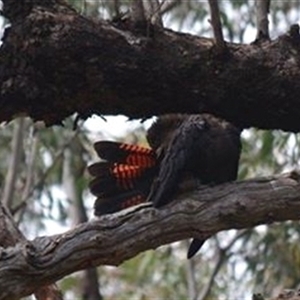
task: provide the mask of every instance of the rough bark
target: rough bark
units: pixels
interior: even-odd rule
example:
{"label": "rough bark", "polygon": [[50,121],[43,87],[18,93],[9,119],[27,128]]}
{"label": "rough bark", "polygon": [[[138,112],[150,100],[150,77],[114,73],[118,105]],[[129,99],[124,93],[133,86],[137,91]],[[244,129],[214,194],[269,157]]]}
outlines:
{"label": "rough bark", "polygon": [[276,297],[269,298],[265,298],[260,294],[254,294],[252,298],[252,300],[300,300],[300,290],[293,290],[289,289],[291,290],[284,290]]}
{"label": "rough bark", "polygon": [[240,229],[252,227],[256,225],[287,220],[298,220],[300,208],[300,174],[294,172],[284,176],[232,183],[211,187],[201,187],[195,192],[188,192],[177,199],[176,203],[159,210],[149,207],[137,208],[132,212],[123,212],[118,214],[102,217],[80,225],[60,235],[44,237],[39,237],[29,242],[22,242],[13,247],[0,250],[0,300],[12,299],[31,294],[37,287],[49,284],[75,271],[94,266],[103,265],[117,265],[143,251],[156,248],[164,244],[192,237],[207,237],[219,231],[234,228]]}
{"label": "rough bark", "polygon": [[69,7],[61,0],[19,0],[17,4],[14,0],[4,0],[3,15],[7,17],[11,23],[11,27],[6,29],[0,53],[0,121],[9,121],[17,114],[24,113],[36,120],[43,120],[49,125],[60,122],[66,117],[76,112],[84,118],[93,114],[125,114],[132,118],[145,117],[171,112],[209,112],[225,117],[243,128],[252,126],[269,129],[282,129],[295,132],[300,130],[300,105],[299,101],[300,89],[299,51],[300,39],[298,25],[293,26],[289,32],[275,40],[249,45],[242,45],[227,43],[228,51],[225,55],[218,55],[212,40],[150,26],[135,26],[127,20],[113,23],[107,22],[95,22],[81,16]]}
{"label": "rough bark", "polygon": [[[0,258],[2,255],[2,249],[10,247],[14,247],[18,243],[27,243],[26,239],[17,227],[8,209],[0,203]],[[35,291],[34,289],[35,296],[37,300],[63,300],[62,296],[55,283],[50,283],[52,284],[46,285],[36,286]],[[1,300],[3,290],[7,289],[13,289],[13,286],[9,287],[5,285],[5,278],[2,278],[3,283],[2,284],[2,290],[0,290],[0,298]],[[15,298],[7,298],[12,300]],[[1,264],[1,257],[0,259],[0,266]]]}

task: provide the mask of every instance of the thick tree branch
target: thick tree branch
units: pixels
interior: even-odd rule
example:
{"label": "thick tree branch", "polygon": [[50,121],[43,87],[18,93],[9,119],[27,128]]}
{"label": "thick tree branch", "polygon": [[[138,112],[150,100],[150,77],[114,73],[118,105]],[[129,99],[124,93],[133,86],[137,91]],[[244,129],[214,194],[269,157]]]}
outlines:
{"label": "thick tree branch", "polygon": [[60,0],[19,0],[17,6],[14,0],[4,0],[4,15],[10,19],[11,27],[6,29],[0,52],[0,121],[10,120],[19,113],[24,113],[36,120],[41,119],[48,124],[59,123],[66,117],[76,112],[84,118],[92,114],[124,114],[134,118],[151,116],[171,112],[210,112],[228,119],[242,127],[256,126],[260,128],[299,131],[300,107],[299,103],[300,85],[300,39],[298,26],[294,26],[290,32],[276,40],[259,45],[240,45],[227,43],[229,55],[220,57],[216,51],[212,40],[152,27],[145,32],[137,31],[127,19],[116,24],[101,22],[95,23],[79,15]]}
{"label": "thick tree branch", "polygon": [[289,220],[298,220],[300,216],[300,175],[294,172],[284,176],[224,184],[213,188],[203,187],[183,195],[175,202],[159,210],[151,208],[138,208],[132,212],[125,212],[100,218],[78,226],[64,234],[47,237],[39,237],[31,242],[21,243],[14,247],[1,249],[0,258],[0,299],[12,299],[31,294],[37,287],[51,283],[71,273],[91,266],[106,265],[118,265],[143,251],[156,248],[164,244],[192,237],[206,237],[219,231],[234,228],[248,228],[260,224]]}
{"label": "thick tree branch", "polygon": [[[26,244],[27,240],[22,233],[17,227],[8,209],[0,203],[0,262],[1,266],[2,249],[15,246],[18,243],[22,243]],[[52,284],[41,286],[36,286],[34,292],[37,300],[63,300],[63,298],[55,283],[50,283]],[[7,288],[3,287],[4,290],[0,290],[0,299],[6,295],[2,295],[3,291]],[[13,295],[12,297],[7,299],[14,300]],[[1,279],[5,281],[5,277]],[[16,299],[20,298],[17,295]],[[11,288],[13,289],[13,285]]]}

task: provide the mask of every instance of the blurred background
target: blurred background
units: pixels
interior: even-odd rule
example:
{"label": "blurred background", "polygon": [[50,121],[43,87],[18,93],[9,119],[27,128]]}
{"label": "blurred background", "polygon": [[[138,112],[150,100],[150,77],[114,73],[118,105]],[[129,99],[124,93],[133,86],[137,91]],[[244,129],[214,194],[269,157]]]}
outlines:
{"label": "blurred background", "polygon": [[[300,224],[296,222],[286,222],[247,230],[222,232],[208,241],[194,259],[187,261],[186,256],[188,241],[179,242],[143,253],[117,267],[108,267],[104,266],[79,272],[65,278],[58,283],[67,300],[131,299],[136,300],[159,299],[191,299],[195,300],[226,299],[251,299],[252,292],[272,296],[284,288],[297,288],[300,281],[300,251],[299,234]],[[17,118],[8,124],[0,124],[0,189],[2,201],[11,209],[18,224],[27,238],[32,239],[37,236],[60,233],[79,223],[91,219],[94,199],[87,188],[90,179],[85,166],[97,160],[93,147],[94,141],[106,139],[146,145],[145,132],[153,120],[141,121],[128,121],[125,116],[104,116],[105,118],[93,116],[85,121],[79,121],[74,131],[75,115],[65,120],[64,125],[47,128],[41,123],[34,123],[25,117]],[[299,135],[280,131],[263,131],[252,129],[243,131],[243,149],[239,171],[239,179],[266,176],[287,171],[298,167],[300,142]],[[180,31],[208,37],[212,37],[207,1],[193,0],[161,0],[164,7],[162,14],[165,27]],[[255,39],[255,2],[248,0],[221,0],[220,3],[225,39],[232,42],[249,43]],[[130,2],[121,0],[69,0],[70,4],[79,12],[94,19],[110,19],[128,14]],[[300,1],[278,1],[272,0],[269,19],[272,39],[287,31],[290,25],[300,21]],[[10,26],[5,20],[1,19],[0,27]]]}

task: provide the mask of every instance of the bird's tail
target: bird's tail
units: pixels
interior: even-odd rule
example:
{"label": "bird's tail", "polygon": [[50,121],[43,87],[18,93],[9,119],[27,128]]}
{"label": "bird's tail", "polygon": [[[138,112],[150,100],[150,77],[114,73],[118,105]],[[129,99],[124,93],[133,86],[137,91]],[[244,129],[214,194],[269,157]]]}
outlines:
{"label": "bird's tail", "polygon": [[157,169],[157,161],[155,152],[151,149],[143,147],[121,143],[104,141],[100,141],[95,144],[95,149],[99,156],[106,161],[95,163],[88,167],[90,174],[95,177],[90,183],[90,188],[92,193],[97,196],[94,206],[94,212],[97,216],[116,212],[129,207],[145,202],[149,193],[151,185]]}
{"label": "bird's tail", "polygon": [[205,242],[207,240],[205,239],[200,239],[194,238],[196,239],[193,239],[190,245],[188,250],[187,257],[189,259],[193,257],[201,248]]}

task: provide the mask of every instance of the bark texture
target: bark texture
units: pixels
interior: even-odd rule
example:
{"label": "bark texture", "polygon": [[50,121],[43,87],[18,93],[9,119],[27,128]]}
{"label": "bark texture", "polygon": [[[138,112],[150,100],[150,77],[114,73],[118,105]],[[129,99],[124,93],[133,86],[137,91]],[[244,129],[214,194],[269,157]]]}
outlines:
{"label": "bark texture", "polygon": [[62,122],[64,118],[74,113],[85,119],[92,114],[124,114],[132,118],[144,118],[169,112],[193,113],[208,112],[224,117],[242,128],[253,126],[268,129],[281,129],[297,132],[300,128],[300,69],[300,46],[299,25],[292,26],[289,32],[275,40],[248,45],[227,44],[227,50],[223,55],[216,51],[213,40],[176,32],[158,27],[148,26],[136,26],[128,20],[116,22],[95,22],[81,16],[61,0],[19,0],[17,4],[14,0],[4,0],[3,15],[9,19],[11,26],[5,30],[2,46],[0,50],[0,121],[10,121],[15,115],[23,113],[30,116],[35,120],[43,120],[49,125]]}
{"label": "bark texture", "polygon": [[[27,243],[25,236],[20,232],[15,223],[8,209],[0,203],[0,265],[1,263],[2,249],[10,247],[15,247],[19,243]],[[63,300],[62,296],[60,292],[54,282],[48,285],[36,286],[34,292],[36,300]],[[0,292],[0,299],[2,299],[2,293],[7,289],[13,289],[15,286],[8,287],[5,283],[5,278],[2,278],[3,282],[1,285],[3,286]],[[13,295],[11,298],[7,298],[12,300],[15,299]],[[17,300],[20,297],[16,297]]]}
{"label": "bark texture", "polygon": [[284,176],[224,184],[214,187],[200,187],[194,192],[187,192],[174,203],[159,210],[149,207],[140,207],[133,210],[99,218],[87,223],[81,224],[63,234],[46,237],[38,237],[32,241],[22,242],[13,247],[0,250],[0,300],[11,300],[30,294],[39,287],[54,282],[68,274],[89,267],[101,265],[120,265],[123,261],[131,258],[143,251],[156,248],[164,244],[196,236],[200,238],[207,237],[219,231],[234,228],[248,228],[256,225],[287,220],[298,220],[300,208],[300,174],[293,172]]}

